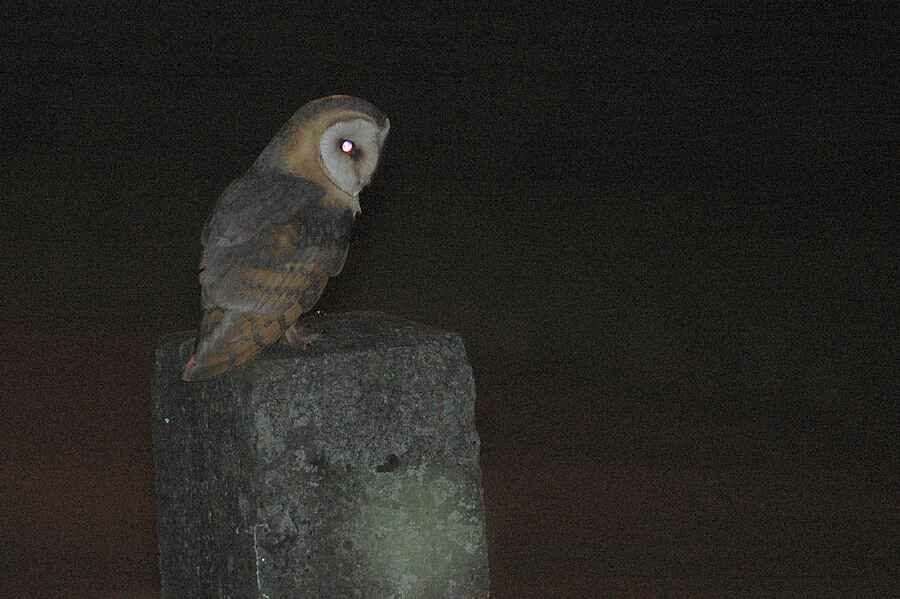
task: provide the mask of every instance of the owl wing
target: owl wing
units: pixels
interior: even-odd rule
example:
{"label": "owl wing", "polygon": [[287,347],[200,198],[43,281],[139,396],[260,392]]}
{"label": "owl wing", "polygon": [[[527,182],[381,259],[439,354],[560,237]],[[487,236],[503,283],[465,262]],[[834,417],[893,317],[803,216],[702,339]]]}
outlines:
{"label": "owl wing", "polygon": [[205,249],[209,251],[243,244],[259,234],[265,227],[288,222],[295,213],[324,196],[326,191],[309,179],[272,172],[261,172],[252,170],[243,176],[233,181],[221,195],[201,234],[201,240]]}
{"label": "owl wing", "polygon": [[353,216],[349,210],[331,208],[320,201],[325,194],[321,188],[306,179],[273,173],[252,172],[231,184],[222,195],[202,234],[204,250],[200,276],[204,313],[195,353],[185,369],[184,378],[189,381],[210,378],[245,362],[274,341],[305,312],[311,309],[323,291],[329,277],[339,273],[346,258]]}

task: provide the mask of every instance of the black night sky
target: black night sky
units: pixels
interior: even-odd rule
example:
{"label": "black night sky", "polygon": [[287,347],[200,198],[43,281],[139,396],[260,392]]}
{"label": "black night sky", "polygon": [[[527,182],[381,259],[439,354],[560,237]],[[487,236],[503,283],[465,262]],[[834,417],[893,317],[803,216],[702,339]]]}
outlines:
{"label": "black night sky", "polygon": [[393,125],[381,169],[361,199],[363,211],[345,272],[331,282],[319,306],[328,311],[365,309],[387,311],[463,334],[476,375],[493,591],[497,597],[824,596],[881,597],[900,587],[898,497],[897,279],[900,134],[897,105],[898,14],[886,4],[864,3],[846,12],[796,12],[765,2],[752,11],[652,11],[639,3],[625,13],[551,2],[543,10],[490,8],[455,14],[438,5],[268,12],[226,9],[129,12],[103,5],[59,10],[4,9],[1,25],[3,285],[0,447],[0,595],[22,597],[158,597],[149,400],[152,353],[158,336],[199,323],[199,231],[219,192],[243,171],[295,108],[316,97],[345,92],[368,99],[388,114]]}

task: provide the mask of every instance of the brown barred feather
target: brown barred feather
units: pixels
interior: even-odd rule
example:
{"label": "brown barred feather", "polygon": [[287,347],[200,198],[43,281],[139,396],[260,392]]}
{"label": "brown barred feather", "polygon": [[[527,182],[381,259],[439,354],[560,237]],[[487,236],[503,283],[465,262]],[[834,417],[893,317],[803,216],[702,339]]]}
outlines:
{"label": "brown barred feather", "polygon": [[186,366],[183,373],[184,380],[192,381],[209,379],[242,365],[254,357],[265,347],[274,343],[295,323],[302,313],[311,309],[323,291],[328,279],[325,273],[308,265],[305,270],[280,269],[245,266],[237,271],[242,295],[254,312],[221,309],[218,305],[206,311],[200,329],[200,337],[195,354]]}
{"label": "brown barred feather", "polygon": [[226,325],[222,326],[224,311],[218,309],[208,310],[201,325],[201,331],[214,330],[214,336],[202,336],[196,352],[186,367],[183,374],[184,380],[193,381],[210,379],[242,365],[257,355],[261,350],[277,341],[289,327],[293,325],[302,313],[302,309],[299,303],[295,303],[284,313],[277,317],[263,317],[245,313],[228,313]]}

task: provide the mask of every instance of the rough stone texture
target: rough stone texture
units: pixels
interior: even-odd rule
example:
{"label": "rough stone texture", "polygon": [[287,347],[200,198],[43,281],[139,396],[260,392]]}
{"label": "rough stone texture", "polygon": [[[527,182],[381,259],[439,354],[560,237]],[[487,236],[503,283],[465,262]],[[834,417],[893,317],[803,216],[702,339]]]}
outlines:
{"label": "rough stone texture", "polygon": [[308,326],[323,336],[307,351],[274,346],[241,371],[206,383],[183,383],[179,375],[192,347],[192,333],[174,334],[162,340],[156,353],[153,395],[155,455],[162,598],[382,598],[481,597],[488,587],[487,555],[484,535],[478,436],[474,424],[474,382],[461,337],[384,314],[359,312],[324,316]]}

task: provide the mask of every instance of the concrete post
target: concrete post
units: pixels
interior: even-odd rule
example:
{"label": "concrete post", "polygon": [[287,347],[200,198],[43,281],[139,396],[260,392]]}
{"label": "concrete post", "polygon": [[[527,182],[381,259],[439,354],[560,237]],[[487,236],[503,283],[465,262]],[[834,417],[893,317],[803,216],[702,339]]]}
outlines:
{"label": "concrete post", "polygon": [[192,346],[192,332],[165,337],[156,352],[153,396],[156,478],[162,599],[206,598],[263,599],[304,598],[484,598],[489,585],[479,465],[479,442],[474,423],[475,387],[461,337],[385,314],[358,312],[325,316],[309,324],[321,336],[308,351],[273,346],[246,368],[211,382],[187,384],[179,378]]}

